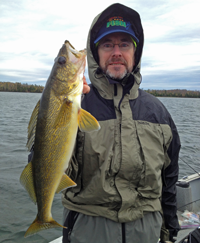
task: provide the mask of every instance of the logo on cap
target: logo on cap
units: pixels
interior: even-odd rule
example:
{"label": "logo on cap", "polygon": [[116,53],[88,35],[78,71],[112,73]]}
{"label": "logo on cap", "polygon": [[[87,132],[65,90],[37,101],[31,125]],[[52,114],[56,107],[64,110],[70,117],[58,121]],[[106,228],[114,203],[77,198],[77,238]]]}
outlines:
{"label": "logo on cap", "polygon": [[107,24],[106,23],[106,28],[109,28],[111,26],[121,26],[126,28],[126,23],[123,19],[123,17],[117,16],[109,18]]}
{"label": "logo on cap", "polygon": [[124,18],[120,16],[116,16],[109,18],[106,22],[105,21],[97,34],[96,38],[94,42],[95,44],[101,39],[107,35],[110,34],[119,32],[124,33],[130,34],[129,35],[133,38],[135,42],[139,43],[139,41],[134,32],[129,21]]}

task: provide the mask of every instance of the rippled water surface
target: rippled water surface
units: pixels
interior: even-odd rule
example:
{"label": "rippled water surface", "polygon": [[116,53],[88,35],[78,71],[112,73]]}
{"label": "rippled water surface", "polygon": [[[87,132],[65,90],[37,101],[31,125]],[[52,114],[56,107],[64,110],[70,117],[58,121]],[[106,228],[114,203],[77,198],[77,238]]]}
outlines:
{"label": "rippled water surface", "polygon": [[[179,134],[181,142],[180,161],[179,159],[180,169],[179,177],[182,177],[186,175],[190,174],[194,172],[190,167],[186,165],[186,163],[192,166],[196,171],[200,172],[200,99],[186,98],[159,98],[166,107],[170,113],[177,127]],[[182,162],[184,161],[187,163]]]}
{"label": "rippled water surface", "polygon": [[[42,243],[46,243],[58,237],[62,234],[62,229],[52,229],[48,231],[44,231],[28,238],[23,237],[25,232],[36,215],[36,206],[32,203],[24,189],[19,182],[20,175],[27,162],[28,153],[25,146],[27,139],[27,127],[31,113],[35,105],[41,96],[41,94],[23,93],[0,92],[0,167],[0,242],[5,243],[22,243],[27,242]],[[199,165],[200,153],[200,99],[172,98],[159,98],[164,104],[172,115],[178,129],[182,145],[180,156],[184,161],[192,166],[195,170],[200,171]],[[61,194],[55,195],[52,211],[53,217],[60,223],[62,223],[62,213]],[[180,177],[195,172],[181,160],[180,160]]]}

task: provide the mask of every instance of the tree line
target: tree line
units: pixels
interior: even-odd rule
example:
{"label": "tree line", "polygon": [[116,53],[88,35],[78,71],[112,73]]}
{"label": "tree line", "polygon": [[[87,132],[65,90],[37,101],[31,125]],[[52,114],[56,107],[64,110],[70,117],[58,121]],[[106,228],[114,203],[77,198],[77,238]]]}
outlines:
{"label": "tree line", "polygon": [[41,93],[43,91],[44,87],[40,85],[27,84],[26,82],[26,84],[22,84],[18,82],[14,83],[10,82],[0,82],[0,91],[13,92],[26,92],[37,93]]}
{"label": "tree line", "polygon": [[[23,92],[40,93],[43,91],[44,87],[44,86],[39,85],[27,84],[22,84],[18,82],[14,83],[10,82],[0,82],[0,91],[15,92]],[[153,90],[149,89],[147,90],[143,90],[157,97],[177,97],[196,98],[200,98],[200,91],[194,91],[183,89],[165,90]]]}
{"label": "tree line", "polygon": [[157,97],[177,97],[194,98],[200,98],[200,91],[194,91],[183,89],[166,90],[153,90],[147,89],[149,90],[144,90],[147,92]]}

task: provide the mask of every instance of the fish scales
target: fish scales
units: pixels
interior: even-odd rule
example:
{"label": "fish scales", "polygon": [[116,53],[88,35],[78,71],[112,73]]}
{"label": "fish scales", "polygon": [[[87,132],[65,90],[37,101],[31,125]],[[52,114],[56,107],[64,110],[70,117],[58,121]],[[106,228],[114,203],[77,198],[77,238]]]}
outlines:
{"label": "fish scales", "polygon": [[100,128],[99,124],[93,116],[81,108],[81,97],[83,86],[83,75],[85,67],[86,50],[78,51],[66,40],[58,54],[51,72],[44,89],[40,100],[33,111],[29,124],[28,131],[28,137],[27,146],[30,150],[33,140],[34,146],[34,153],[30,163],[26,166],[21,175],[20,181],[27,191],[30,197],[37,205],[38,212],[36,218],[26,232],[25,237],[33,234],[45,229],[56,227],[63,227],[52,218],[51,209],[53,201],[54,195],[65,188],[77,185],[65,174],[74,148],[78,126],[82,132],[97,132]]}

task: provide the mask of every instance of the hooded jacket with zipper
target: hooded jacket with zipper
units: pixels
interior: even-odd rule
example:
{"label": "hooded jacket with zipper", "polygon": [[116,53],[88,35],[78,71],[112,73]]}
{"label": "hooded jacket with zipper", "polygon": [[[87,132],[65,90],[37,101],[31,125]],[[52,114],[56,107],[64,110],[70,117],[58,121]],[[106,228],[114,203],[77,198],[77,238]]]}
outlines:
{"label": "hooded jacket with zipper", "polygon": [[[63,195],[63,205],[68,209],[92,216],[102,216],[117,222],[130,222],[142,218],[145,213],[158,211],[163,212],[164,224],[163,224],[166,229],[161,237],[165,240],[169,240],[168,231],[170,234],[170,238],[178,233],[179,227],[176,212],[176,182],[178,178],[178,156],[180,148],[180,142],[176,127],[170,115],[162,103],[155,97],[138,88],[141,82],[140,67],[143,45],[143,31],[140,19],[139,14],[133,10],[121,4],[113,4],[96,17],[91,26],[88,37],[87,46],[87,52],[89,75],[91,83],[91,90],[84,98],[82,102],[82,108],[88,111],[99,121],[101,128],[99,131],[84,133],[78,130],[76,145],[67,173],[77,184],[77,186],[66,190]],[[135,65],[132,72],[121,82],[117,82],[106,77],[99,68],[97,52],[94,41],[101,26],[108,18],[116,15],[125,16],[131,23],[134,31],[139,41],[135,55]]]}

